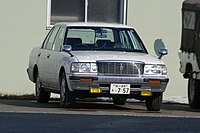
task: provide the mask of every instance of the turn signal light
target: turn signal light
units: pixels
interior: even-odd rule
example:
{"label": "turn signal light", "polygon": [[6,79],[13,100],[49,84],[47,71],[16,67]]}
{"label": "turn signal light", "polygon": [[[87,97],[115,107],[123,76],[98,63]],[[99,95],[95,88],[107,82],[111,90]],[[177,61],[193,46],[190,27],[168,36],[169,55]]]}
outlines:
{"label": "turn signal light", "polygon": [[149,80],[148,83],[151,84],[161,84],[161,81],[159,80]]}
{"label": "turn signal light", "polygon": [[80,78],[80,81],[83,82],[92,82],[94,80],[90,78]]}

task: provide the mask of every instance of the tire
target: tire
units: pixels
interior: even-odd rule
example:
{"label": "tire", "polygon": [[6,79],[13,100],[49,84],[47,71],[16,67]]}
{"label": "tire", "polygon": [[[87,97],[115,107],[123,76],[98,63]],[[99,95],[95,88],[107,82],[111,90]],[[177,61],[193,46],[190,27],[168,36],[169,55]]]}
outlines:
{"label": "tire", "polygon": [[76,97],[74,92],[70,92],[68,87],[66,78],[65,73],[63,73],[60,78],[60,103],[61,107],[70,107],[75,103]]}
{"label": "tire", "polygon": [[39,78],[38,72],[36,75],[35,90],[36,99],[38,103],[48,103],[50,99],[50,95],[51,93],[46,91],[42,88],[42,84]]}
{"label": "tire", "polygon": [[126,101],[127,99],[123,97],[117,96],[113,96],[112,99],[113,99],[113,103],[116,105],[125,105],[126,103]]}
{"label": "tire", "polygon": [[155,95],[150,98],[145,100],[146,107],[148,111],[160,111],[162,103],[162,95],[163,97],[162,93],[160,94]]}
{"label": "tire", "polygon": [[191,108],[200,108],[200,80],[195,79],[191,77],[190,77],[188,81],[188,101]]}

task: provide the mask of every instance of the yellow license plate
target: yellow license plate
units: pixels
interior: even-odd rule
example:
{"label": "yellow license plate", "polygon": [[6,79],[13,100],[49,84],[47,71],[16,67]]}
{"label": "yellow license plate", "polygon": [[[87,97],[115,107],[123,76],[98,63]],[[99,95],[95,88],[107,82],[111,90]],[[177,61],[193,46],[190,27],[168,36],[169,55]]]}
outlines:
{"label": "yellow license plate", "polygon": [[141,96],[152,96],[152,92],[148,91],[142,91],[141,94]]}
{"label": "yellow license plate", "polygon": [[99,88],[90,88],[90,93],[101,93],[101,89]]}

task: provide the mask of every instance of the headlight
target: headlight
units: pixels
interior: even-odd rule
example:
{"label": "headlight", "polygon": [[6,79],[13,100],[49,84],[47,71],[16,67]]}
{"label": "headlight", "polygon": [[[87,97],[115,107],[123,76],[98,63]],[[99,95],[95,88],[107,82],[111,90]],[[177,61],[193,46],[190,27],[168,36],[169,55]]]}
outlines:
{"label": "headlight", "polygon": [[146,66],[145,64],[144,70],[144,74],[149,75],[156,75],[157,74],[162,75],[166,75],[167,73],[167,69],[165,65],[158,64],[150,65],[152,64],[147,64]]}
{"label": "headlight", "polygon": [[88,73],[93,72],[97,72],[97,68],[96,63],[72,63],[71,67],[71,71],[74,72]]}

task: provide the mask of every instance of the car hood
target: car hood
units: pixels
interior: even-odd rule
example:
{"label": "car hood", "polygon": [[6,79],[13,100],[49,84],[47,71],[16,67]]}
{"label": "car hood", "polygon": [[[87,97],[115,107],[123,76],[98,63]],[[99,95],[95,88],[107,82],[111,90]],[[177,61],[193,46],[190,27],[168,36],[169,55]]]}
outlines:
{"label": "car hood", "polygon": [[125,60],[138,61],[145,62],[145,64],[163,64],[163,62],[157,58],[145,53],[134,52],[130,52],[112,51],[71,51],[72,55],[73,53],[74,57],[76,57],[79,62],[96,62],[98,60]]}

